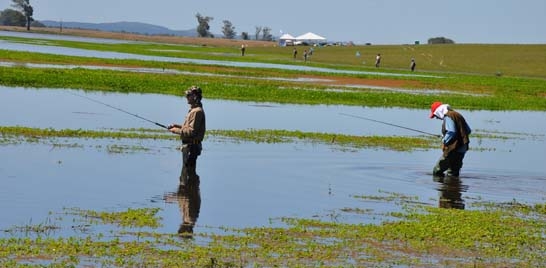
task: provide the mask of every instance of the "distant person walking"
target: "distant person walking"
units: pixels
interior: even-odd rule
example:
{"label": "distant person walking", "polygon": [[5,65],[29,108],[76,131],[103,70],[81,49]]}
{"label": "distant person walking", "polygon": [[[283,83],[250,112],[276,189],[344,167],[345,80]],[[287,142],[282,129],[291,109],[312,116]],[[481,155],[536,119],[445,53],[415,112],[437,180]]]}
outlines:
{"label": "distant person walking", "polygon": [[455,111],[447,104],[443,104],[440,102],[434,102],[431,106],[430,118],[436,118],[443,121],[442,128],[442,144],[441,146],[443,154],[433,169],[433,176],[443,177],[445,171],[447,171],[447,175],[457,177],[462,167],[465,154],[469,147],[469,136],[471,130],[464,117],[459,113]]}
{"label": "distant person walking", "polygon": [[410,68],[412,72],[415,70],[416,64],[415,59],[413,58],[411,59]]}
{"label": "distant person walking", "polygon": [[306,50],[305,49],[303,54],[304,60],[304,62],[307,62],[308,56],[308,51]]}
{"label": "distant person walking", "polygon": [[379,68],[378,67],[380,66],[381,58],[381,54],[378,53],[376,56],[375,65],[375,67]]}
{"label": "distant person walking", "polygon": [[296,48],[294,46],[293,51],[293,59],[296,60],[297,58],[297,56],[298,52]]}
{"label": "distant person walking", "polygon": [[246,45],[244,44],[242,44],[241,47],[241,56],[244,56],[245,54],[246,49]]}

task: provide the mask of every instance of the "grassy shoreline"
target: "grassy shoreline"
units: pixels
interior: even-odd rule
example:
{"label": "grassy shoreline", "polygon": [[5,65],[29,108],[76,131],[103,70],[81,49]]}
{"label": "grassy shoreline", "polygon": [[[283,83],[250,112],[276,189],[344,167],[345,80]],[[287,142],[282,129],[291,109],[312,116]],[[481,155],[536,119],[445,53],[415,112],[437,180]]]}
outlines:
{"label": "grassy shoreline", "polygon": [[[37,40],[48,45],[159,56],[228,61],[263,62],[322,67],[340,70],[355,70],[372,72],[368,74],[343,74],[275,69],[236,67],[136,60],[121,60],[51,55],[46,54],[0,50],[0,61],[18,63],[73,64],[78,65],[170,69],[184,71],[184,75],[149,73],[133,73],[121,71],[103,70],[44,68],[40,69],[20,67],[0,67],[0,85],[42,88],[61,88],[124,92],[170,94],[179,95],[183,88],[199,83],[205,91],[207,98],[247,101],[307,104],[334,104],[379,107],[390,107],[419,108],[428,107],[433,100],[449,101],[451,105],[464,109],[497,110],[546,110],[546,60],[539,61],[546,53],[546,45],[537,45],[535,50],[525,46],[510,45],[507,53],[515,54],[520,53],[536,55],[539,63],[532,63],[525,57],[528,68],[541,73],[534,78],[504,75],[496,76],[488,71],[467,74],[459,73],[444,66],[432,68],[427,72],[419,71],[419,74],[439,76],[443,78],[410,76],[385,76],[372,73],[379,71],[384,74],[398,74],[411,75],[412,73],[399,67],[389,65],[379,69],[361,65],[343,57],[348,53],[361,47],[329,47],[317,49],[317,58],[309,63],[279,57],[288,48],[276,47],[256,47],[249,56],[241,57],[229,46],[216,46],[177,45],[161,43],[141,43],[105,44],[52,40]],[[395,54],[397,50],[403,51],[410,50],[407,46],[373,47],[379,49],[392,49],[392,60],[404,58],[403,54]],[[435,51],[450,51],[451,46],[415,46],[420,50],[431,49]],[[0,37],[2,39],[20,42],[35,42],[32,38]],[[500,46],[495,48],[495,57],[486,52],[492,60],[505,53]],[[467,50],[478,49],[472,54],[478,54],[482,46],[460,45]],[[374,86],[398,89],[394,92],[374,89]],[[498,65],[494,61],[486,62],[480,59],[480,64]],[[505,66],[520,70],[519,63]],[[337,59],[343,64],[337,64],[330,59]],[[316,79],[305,83],[306,78]],[[209,74],[202,77],[201,73]],[[294,80],[281,80],[277,78]]]}

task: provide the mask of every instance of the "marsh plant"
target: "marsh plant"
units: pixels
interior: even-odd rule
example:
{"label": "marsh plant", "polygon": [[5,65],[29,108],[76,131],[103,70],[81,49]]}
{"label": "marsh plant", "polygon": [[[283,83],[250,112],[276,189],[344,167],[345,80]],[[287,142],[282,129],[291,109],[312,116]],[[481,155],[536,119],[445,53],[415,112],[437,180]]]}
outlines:
{"label": "marsh plant", "polygon": [[[546,204],[528,205],[514,201],[510,203],[475,203],[472,210],[447,209],[431,207],[422,203],[415,197],[394,193],[381,192],[376,196],[354,196],[358,198],[398,204],[400,212],[374,216],[386,218],[381,224],[351,224],[300,218],[281,218],[287,227],[218,228],[225,233],[196,233],[185,235],[162,233],[153,231],[161,225],[161,220],[157,215],[159,208],[134,208],[123,211],[94,211],[76,208],[68,208],[60,214],[73,216],[77,225],[99,230],[110,229],[107,233],[94,233],[71,237],[47,236],[34,236],[30,233],[42,233],[52,226],[62,225],[54,222],[43,224],[14,227],[9,230],[25,230],[21,235],[0,239],[0,264],[4,267],[36,266],[45,267],[90,266],[147,267],[270,267],[274,266],[289,267],[378,267],[401,266],[424,267],[538,267],[546,262],[545,250]],[[334,213],[372,214],[375,212],[358,207],[343,209]]]}

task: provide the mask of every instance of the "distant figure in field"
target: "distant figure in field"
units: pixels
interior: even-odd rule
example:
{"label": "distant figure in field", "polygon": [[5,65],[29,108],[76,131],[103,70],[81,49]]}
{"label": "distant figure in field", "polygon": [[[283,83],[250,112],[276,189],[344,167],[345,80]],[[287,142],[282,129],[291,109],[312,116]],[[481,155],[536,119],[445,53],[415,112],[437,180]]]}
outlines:
{"label": "distant figure in field", "polygon": [[415,70],[416,64],[415,59],[413,58],[411,59],[410,68],[412,72]]}
{"label": "distant figure in field", "polygon": [[295,60],[297,58],[297,54],[298,54],[297,50],[294,46],[293,51],[293,59]]}
{"label": "distant figure in field", "polygon": [[241,46],[241,56],[244,56],[245,54],[246,46],[247,45],[243,44]]}
{"label": "distant figure in field", "polygon": [[379,67],[381,59],[381,55],[378,53],[376,56],[375,67]]}
{"label": "distant figure in field", "polygon": [[308,56],[308,51],[306,50],[305,49],[303,54],[304,60],[304,62],[307,62]]}

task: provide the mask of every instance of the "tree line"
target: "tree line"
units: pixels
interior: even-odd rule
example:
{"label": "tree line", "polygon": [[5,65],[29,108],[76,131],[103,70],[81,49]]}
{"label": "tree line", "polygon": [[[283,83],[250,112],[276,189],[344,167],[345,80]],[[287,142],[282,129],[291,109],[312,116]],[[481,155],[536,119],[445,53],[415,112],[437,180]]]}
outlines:
{"label": "tree line", "polygon": [[31,26],[44,27],[44,25],[38,22],[33,19],[33,14],[34,10],[29,0],[12,0],[12,7],[15,9],[6,9],[0,12],[0,25],[17,26],[25,26],[29,32]]}
{"label": "tree line", "polygon": [[[197,33],[199,37],[205,37],[214,38],[214,35],[210,31],[210,22],[215,18],[207,16],[204,16],[199,13],[195,15],[198,22]],[[273,41],[273,36],[271,33],[271,28],[267,27],[259,26],[255,26],[256,31],[254,36],[256,40]],[[223,25],[222,29],[223,37],[227,39],[234,39],[237,35],[235,28],[230,20],[223,20]],[[248,32],[241,32],[241,38],[245,40],[249,40],[250,36]]]}
{"label": "tree line", "polygon": [[[31,27],[44,27],[46,26],[34,20],[33,16],[34,10],[29,0],[12,0],[12,5],[13,9],[8,8],[0,12],[0,25],[11,26],[17,26],[26,27],[29,32]],[[214,35],[210,31],[210,27],[209,23],[213,20],[214,17],[204,16],[197,12],[196,17],[198,24],[196,30],[199,37],[203,37],[214,38]],[[271,27],[256,26],[255,37],[256,40],[272,41],[273,37],[271,33]],[[223,25],[222,29],[223,37],[227,39],[232,39],[236,38],[237,34],[235,30],[235,26],[228,20],[223,20]],[[245,40],[250,40],[250,35],[246,32],[241,32],[241,38]]]}

